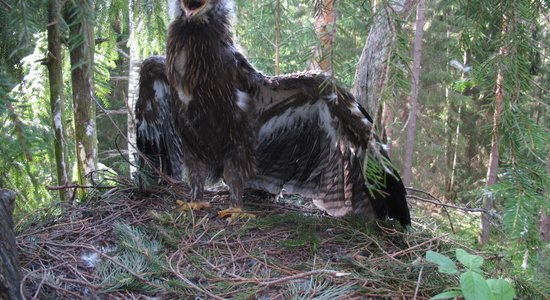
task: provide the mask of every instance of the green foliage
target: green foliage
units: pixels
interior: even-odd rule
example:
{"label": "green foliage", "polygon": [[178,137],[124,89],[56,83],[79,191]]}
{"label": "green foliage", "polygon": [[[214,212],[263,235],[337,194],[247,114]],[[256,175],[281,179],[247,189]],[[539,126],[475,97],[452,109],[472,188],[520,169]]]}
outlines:
{"label": "green foliage", "polygon": [[128,290],[135,290],[152,292],[158,289],[154,286],[145,284],[136,275],[151,282],[159,282],[164,274],[166,266],[166,261],[159,255],[162,251],[161,245],[141,230],[124,223],[116,223],[113,230],[116,237],[118,239],[117,248],[110,253],[111,259],[101,261],[96,269],[99,278],[101,278],[101,286],[105,286],[105,291]]}
{"label": "green foliage", "polygon": [[466,300],[475,299],[490,299],[499,300],[514,299],[516,295],[513,287],[506,279],[485,279],[481,269],[484,259],[480,256],[470,254],[462,249],[456,249],[455,254],[457,259],[465,269],[459,270],[454,262],[448,256],[432,251],[427,251],[425,257],[427,261],[434,263],[438,266],[439,272],[446,274],[459,276],[459,287],[453,289],[439,294],[430,299],[445,299],[463,296]]}

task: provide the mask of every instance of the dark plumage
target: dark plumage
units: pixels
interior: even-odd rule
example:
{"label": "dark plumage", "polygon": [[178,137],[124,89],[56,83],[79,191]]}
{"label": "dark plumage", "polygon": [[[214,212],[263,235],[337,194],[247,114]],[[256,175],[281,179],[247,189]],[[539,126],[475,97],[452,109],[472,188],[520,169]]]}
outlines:
{"label": "dark plumage", "polygon": [[[229,186],[233,205],[241,206],[242,187],[246,186],[277,194],[283,190],[312,198],[317,206],[335,216],[342,216],[351,211],[365,215],[368,220],[389,217],[398,219],[403,226],[411,224],[403,185],[396,170],[392,167],[386,154],[374,137],[372,120],[351,95],[329,77],[321,73],[309,72],[280,76],[266,76],[257,71],[235,47],[231,37],[229,22],[231,1],[217,0],[182,0],[180,14],[170,26],[167,49],[167,80],[175,92],[171,101],[175,127],[182,140],[183,157],[189,171],[194,199],[200,199],[206,174],[222,175]],[[366,165],[373,166],[369,170],[379,170],[375,177],[364,177]]]}
{"label": "dark plumage", "polygon": [[[167,81],[165,73],[165,57],[153,56],[144,61],[140,70],[139,95],[135,108],[136,124],[136,136],[137,148],[143,154],[138,156],[138,163],[141,170],[145,169],[151,178],[156,182],[159,178],[158,170],[175,180],[181,180],[183,172],[183,164],[181,154],[181,143],[179,137],[173,127],[172,120],[170,99],[172,94],[171,88]],[[144,161],[147,158],[149,162]]]}
{"label": "dark plumage", "polygon": [[255,171],[255,162],[253,152],[253,132],[247,114],[238,106],[239,96],[236,83],[237,62],[233,54],[233,46],[229,21],[230,8],[225,6],[223,1],[181,0],[182,14],[171,23],[168,33],[167,44],[167,80],[176,91],[172,98],[172,107],[174,115],[174,125],[182,140],[184,162],[188,169],[192,192],[192,200],[201,200],[206,175],[216,178],[222,176],[230,188],[230,200],[233,206],[242,207],[243,184]]}

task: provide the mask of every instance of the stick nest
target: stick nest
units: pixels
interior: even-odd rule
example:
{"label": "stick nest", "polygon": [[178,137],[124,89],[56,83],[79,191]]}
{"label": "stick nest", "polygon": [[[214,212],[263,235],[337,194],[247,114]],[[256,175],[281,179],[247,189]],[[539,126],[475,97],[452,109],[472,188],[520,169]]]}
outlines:
{"label": "stick nest", "polygon": [[206,195],[213,207],[197,212],[182,212],[177,209],[176,200],[188,201],[184,189],[175,194],[173,188],[159,187],[149,191],[128,186],[114,188],[105,192],[93,191],[85,202],[72,205],[57,203],[44,212],[26,217],[17,224],[17,240],[24,275],[21,291],[26,298],[49,299],[320,299],[410,298],[426,299],[453,283],[452,278],[445,278],[422,259],[428,250],[439,251],[442,242],[447,242],[446,234],[439,236],[429,230],[430,224],[413,223],[413,228],[404,232],[392,221],[368,225],[357,217],[332,218],[313,208],[309,201],[291,196],[278,199],[268,195],[249,192],[244,198],[245,211],[256,214],[257,218],[230,223],[217,217],[217,211],[228,207],[227,191],[223,189],[209,191]]}

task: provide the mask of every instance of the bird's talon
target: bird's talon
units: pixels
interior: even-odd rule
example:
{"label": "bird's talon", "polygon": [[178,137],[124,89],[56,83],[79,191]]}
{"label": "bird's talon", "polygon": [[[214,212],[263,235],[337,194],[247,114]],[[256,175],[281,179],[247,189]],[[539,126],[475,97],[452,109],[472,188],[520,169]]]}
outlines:
{"label": "bird's talon", "polygon": [[176,200],[176,204],[178,205],[178,210],[183,212],[190,211],[197,211],[209,208],[211,208],[211,204],[210,203],[205,201],[191,202],[185,202],[180,200]]}
{"label": "bird's talon", "polygon": [[256,216],[254,214],[243,212],[241,208],[237,207],[230,207],[230,208],[223,210],[219,211],[218,213],[218,217],[223,218],[228,218],[228,222],[230,223],[239,219],[254,219]]}

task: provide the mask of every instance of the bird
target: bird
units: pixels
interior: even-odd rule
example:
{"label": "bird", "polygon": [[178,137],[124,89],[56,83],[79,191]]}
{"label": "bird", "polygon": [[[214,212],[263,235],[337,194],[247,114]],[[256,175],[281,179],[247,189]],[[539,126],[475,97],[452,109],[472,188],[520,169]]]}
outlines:
{"label": "bird", "polygon": [[[274,194],[284,192],[297,194],[310,198],[316,206],[333,216],[344,216],[351,212],[363,216],[368,221],[387,218],[397,219],[404,228],[411,223],[405,188],[397,171],[392,164],[384,148],[375,135],[372,118],[350,93],[330,75],[315,70],[283,75],[269,76],[255,69],[233,41],[231,23],[233,2],[229,0],[178,0],[175,20],[169,25],[165,66],[166,77],[160,76],[158,80],[165,80],[163,87],[170,86],[170,99],[173,129],[181,142],[182,161],[189,176],[192,201],[201,201],[205,178],[222,178],[229,185],[231,206],[242,207],[243,188],[259,189]],[[160,101],[149,96],[148,101]]]}
{"label": "bird", "polygon": [[187,169],[191,188],[191,200],[196,201],[202,200],[205,181],[208,178],[215,180],[222,177],[229,188],[229,199],[232,207],[241,209],[245,182],[256,172],[256,166],[253,151],[254,136],[248,116],[239,104],[243,95],[239,93],[237,74],[237,63],[234,54],[230,20],[227,16],[231,14],[232,2],[219,0],[180,0],[179,16],[171,23],[168,30],[166,56],[166,74],[169,84],[175,91],[171,98],[174,126],[182,141],[183,161]]}

